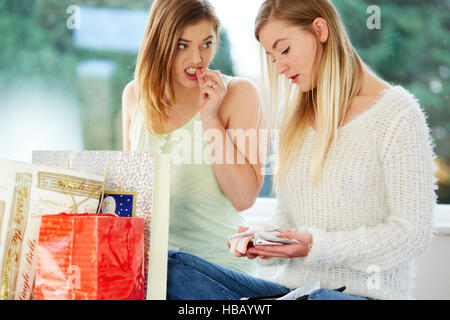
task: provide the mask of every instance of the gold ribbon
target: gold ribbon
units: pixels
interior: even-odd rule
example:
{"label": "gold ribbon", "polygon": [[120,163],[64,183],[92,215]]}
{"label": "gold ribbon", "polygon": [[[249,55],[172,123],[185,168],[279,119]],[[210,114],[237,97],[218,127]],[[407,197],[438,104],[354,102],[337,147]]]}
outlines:
{"label": "gold ribbon", "polygon": [[103,204],[103,202],[105,191],[106,186],[107,178],[109,171],[109,160],[106,161],[106,162],[104,174],[104,182],[100,199],[99,205],[97,210],[97,214],[101,213],[100,212],[101,207]]}
{"label": "gold ribbon", "polygon": [[[95,196],[96,194],[100,193],[100,201],[98,206],[97,213],[98,214],[100,213],[100,209],[103,201],[109,170],[109,160],[107,160],[105,167],[104,174],[104,178],[103,185],[97,190],[92,191],[85,199],[77,203],[73,195],[66,190],[75,190],[83,187],[82,183],[80,184],[74,183],[74,181],[69,178],[64,178],[60,179],[59,183],[64,188],[61,190],[71,198],[73,204],[69,213],[79,213],[78,208],[79,206]],[[70,162],[69,157],[66,161],[66,168],[70,171]]]}
{"label": "gold ribbon", "polygon": [[94,190],[87,195],[86,198],[78,202],[76,202],[74,195],[70,192],[75,188],[79,188],[79,185],[77,186],[72,179],[68,178],[61,178],[59,182],[60,186],[62,187],[61,191],[65,194],[69,196],[72,202],[72,206],[69,213],[79,213],[78,211],[78,207],[96,195],[100,193],[103,195],[104,193],[104,184],[99,188],[95,190]]}

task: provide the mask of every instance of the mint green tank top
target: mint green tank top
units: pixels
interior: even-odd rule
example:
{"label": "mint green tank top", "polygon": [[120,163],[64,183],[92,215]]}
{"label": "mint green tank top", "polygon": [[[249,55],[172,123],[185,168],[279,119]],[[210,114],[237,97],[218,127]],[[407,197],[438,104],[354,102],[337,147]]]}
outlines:
{"label": "mint green tank top", "polygon": [[[203,131],[200,111],[185,125],[168,134],[153,135],[147,130],[142,112],[137,106],[131,120],[129,134],[132,151],[144,151],[171,155],[170,199],[169,248],[190,253],[212,262],[244,272],[253,273],[253,262],[245,258],[238,258],[231,254],[226,243],[228,237],[236,233],[238,226],[245,226],[241,214],[237,212],[221,189],[216,179],[209,155],[203,137]],[[232,78],[224,75],[225,84],[228,85]]]}

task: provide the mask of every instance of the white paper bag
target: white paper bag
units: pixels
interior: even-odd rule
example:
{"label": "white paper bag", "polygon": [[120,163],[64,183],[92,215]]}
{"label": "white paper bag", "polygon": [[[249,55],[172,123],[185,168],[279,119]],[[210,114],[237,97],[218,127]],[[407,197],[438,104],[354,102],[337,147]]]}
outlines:
{"label": "white paper bag", "polygon": [[104,186],[104,177],[96,175],[81,173],[74,171],[54,168],[7,160],[0,160],[0,274],[1,284],[0,299],[30,299],[32,294],[34,280],[35,252],[39,234],[40,215],[57,214],[62,212],[71,213],[96,213],[99,204],[99,200]]}

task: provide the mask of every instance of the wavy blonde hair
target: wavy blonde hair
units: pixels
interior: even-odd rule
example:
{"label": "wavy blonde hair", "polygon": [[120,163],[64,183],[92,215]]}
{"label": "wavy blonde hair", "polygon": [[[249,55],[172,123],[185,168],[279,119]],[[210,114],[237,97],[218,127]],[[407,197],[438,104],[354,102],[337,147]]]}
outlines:
{"label": "wavy blonde hair", "polygon": [[174,93],[171,83],[171,70],[179,38],[186,27],[205,19],[209,20],[212,24],[216,40],[215,48],[217,49],[219,40],[219,31],[220,23],[213,7],[207,0],[155,0],[151,8],[145,32],[138,56],[135,73],[136,93],[138,105],[144,116],[147,128],[152,134],[162,134],[162,123],[168,119],[167,111],[174,106]]}
{"label": "wavy blonde hair", "polygon": [[[255,23],[255,35],[258,40],[260,32],[270,19],[278,19],[303,28],[317,37],[311,26],[314,20],[319,17],[323,18],[328,24],[329,32],[328,40],[323,44],[323,55],[319,62],[316,56],[313,67],[318,71],[317,86],[308,92],[301,92],[296,87],[293,91],[288,79],[284,79],[276,74],[274,65],[261,46],[261,54],[267,56],[260,61],[267,61],[262,65],[263,73],[269,74],[270,96],[270,113],[269,128],[273,129],[278,116],[280,107],[284,108],[280,122],[278,164],[278,169],[273,179],[274,189],[278,188],[279,184],[286,178],[289,170],[300,149],[311,122],[315,117],[317,126],[317,132],[312,159],[312,180],[315,185],[319,183],[329,147],[337,133],[338,126],[342,124],[349,104],[358,93],[362,85],[363,69],[364,64],[352,45],[336,10],[328,0],[266,0],[260,8]],[[281,92],[284,88],[285,103],[281,103]]]}

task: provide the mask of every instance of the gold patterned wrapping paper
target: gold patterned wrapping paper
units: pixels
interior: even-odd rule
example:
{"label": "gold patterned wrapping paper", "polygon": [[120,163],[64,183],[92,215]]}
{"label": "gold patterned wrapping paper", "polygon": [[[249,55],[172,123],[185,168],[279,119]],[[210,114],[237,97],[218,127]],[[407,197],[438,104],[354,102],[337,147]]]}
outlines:
{"label": "gold patterned wrapping paper", "polygon": [[65,170],[19,162],[6,160],[0,160],[0,299],[5,300],[19,299],[26,300],[31,298],[33,289],[35,270],[35,251],[38,239],[41,215],[56,214],[62,212],[84,212],[95,213],[104,187],[104,177],[96,175],[81,173],[70,170]]}
{"label": "gold patterned wrapping paper", "polygon": [[[151,217],[153,201],[153,193],[154,175],[156,163],[156,154],[147,152],[127,151],[34,151],[32,162],[38,164],[46,165],[61,168],[69,168],[74,170],[98,175],[107,172],[105,176],[106,180],[105,190],[112,191],[131,191],[137,193],[135,216],[145,219],[145,279],[148,279],[149,258],[150,248]],[[147,282],[145,287],[147,290]]]}

